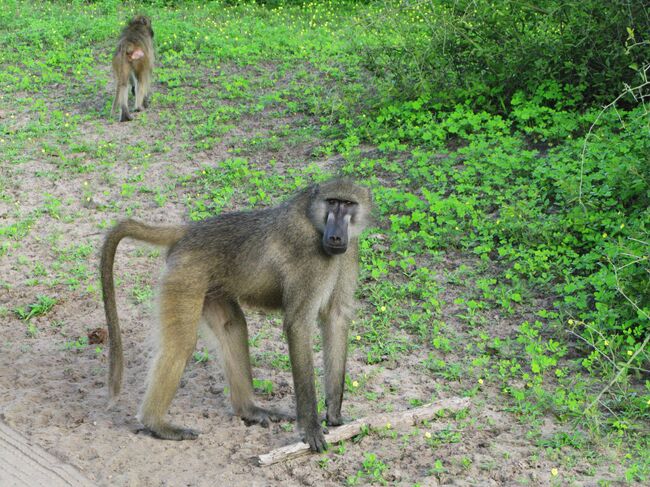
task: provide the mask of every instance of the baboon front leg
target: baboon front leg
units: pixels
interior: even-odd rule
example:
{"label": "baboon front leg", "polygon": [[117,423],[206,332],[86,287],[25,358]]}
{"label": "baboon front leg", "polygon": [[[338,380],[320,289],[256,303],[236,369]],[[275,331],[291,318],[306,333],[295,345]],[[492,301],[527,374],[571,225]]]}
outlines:
{"label": "baboon front leg", "polygon": [[135,107],[134,109],[136,112],[144,110],[144,101],[146,93],[146,84],[139,80],[136,84],[135,91]]}
{"label": "baboon front leg", "polygon": [[161,307],[160,314],[161,324],[159,349],[153,363],[144,399],[141,406],[139,417],[145,427],[155,436],[163,439],[176,440],[194,439],[198,437],[198,431],[172,425],[163,419],[177,390],[185,366],[196,345],[198,326],[202,309],[204,292],[200,290],[192,290],[176,285],[164,284],[161,296]]}
{"label": "baboon front leg", "polygon": [[322,318],[322,330],[325,376],[325,386],[327,411],[326,416],[327,424],[331,426],[337,426],[342,424],[341,408],[344,388],[347,352],[347,342],[349,325],[347,316],[338,309],[332,309],[328,315]]}
{"label": "baboon front leg", "polygon": [[310,333],[312,328],[310,325],[311,321],[302,316],[303,319],[297,320],[292,317],[285,322],[285,330],[288,340],[297,407],[297,422],[304,435],[304,441],[309,444],[312,451],[322,452],[328,448],[324,437],[324,433],[317,414],[317,401],[316,396],[312,344]]}
{"label": "baboon front leg", "polygon": [[219,341],[224,369],[230,390],[230,397],[234,413],[242,418],[247,425],[258,424],[268,428],[270,421],[286,419],[287,415],[274,411],[264,409],[255,405],[253,401],[253,394],[252,375],[249,351],[247,326],[244,314],[237,303],[212,299],[205,302],[203,311],[206,322]]}

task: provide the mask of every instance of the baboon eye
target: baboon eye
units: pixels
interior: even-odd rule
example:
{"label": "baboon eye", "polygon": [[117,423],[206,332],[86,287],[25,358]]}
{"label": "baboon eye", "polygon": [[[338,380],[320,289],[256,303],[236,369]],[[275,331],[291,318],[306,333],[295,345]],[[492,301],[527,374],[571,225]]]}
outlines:
{"label": "baboon eye", "polygon": [[338,202],[338,200],[334,199],[327,199],[326,201],[328,205],[333,206],[335,206]]}

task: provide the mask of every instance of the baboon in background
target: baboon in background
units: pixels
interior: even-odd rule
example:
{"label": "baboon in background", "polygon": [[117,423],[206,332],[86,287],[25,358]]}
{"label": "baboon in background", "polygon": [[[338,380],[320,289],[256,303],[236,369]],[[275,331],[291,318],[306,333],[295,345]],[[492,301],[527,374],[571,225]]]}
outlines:
{"label": "baboon in background", "polygon": [[298,426],[313,451],[322,451],[327,447],[317,411],[312,344],[313,325],[320,320],[323,341],[327,424],[342,424],[341,410],[347,349],[347,334],[358,274],[358,236],[370,220],[371,198],[369,190],[346,179],[335,179],[306,188],[286,202],[274,208],[253,211],[226,213],[198,222],[176,226],[151,226],[132,220],[124,220],[108,232],[102,249],[101,270],[104,303],[110,339],[109,390],[112,399],[119,393],[122,381],[123,355],[114,291],[113,265],[117,246],[122,238],[128,237],[168,247],[167,264],[160,291],[160,345],[152,365],[146,392],[138,418],[153,435],[161,438],[179,440],[197,438],[197,431],[171,425],[163,419],[175,394],[186,363],[195,348],[199,323],[202,317],[219,341],[234,412],[246,422],[268,426],[270,420],[282,419],[283,415],[254,405],[247,327],[240,303],[268,309],[282,309],[284,313],[284,330],[288,340],[296,400]]}
{"label": "baboon in background", "polygon": [[135,96],[135,111],[139,111],[148,106],[148,101],[154,61],[153,38],[154,34],[152,28],[150,19],[144,16],[135,16],[122,31],[112,63],[116,86],[116,93],[113,105],[113,111],[118,105],[121,111],[120,122],[132,120],[128,107],[128,93],[130,84]]}

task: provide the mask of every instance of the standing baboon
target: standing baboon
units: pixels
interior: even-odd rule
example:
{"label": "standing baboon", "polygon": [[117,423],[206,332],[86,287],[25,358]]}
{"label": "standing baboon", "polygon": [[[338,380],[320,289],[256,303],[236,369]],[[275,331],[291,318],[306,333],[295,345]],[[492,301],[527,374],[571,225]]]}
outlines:
{"label": "standing baboon", "polygon": [[114,291],[113,266],[116,249],[122,238],[129,237],[168,247],[167,264],[160,291],[160,345],[153,363],[139,417],[145,427],[157,437],[176,440],[197,438],[198,432],[169,424],[163,418],[174,396],[187,361],[195,347],[199,322],[202,317],[219,340],[234,412],[248,423],[259,423],[265,426],[282,416],[254,405],[247,327],[240,304],[284,311],[284,330],[288,339],[296,399],[298,425],[313,451],[324,451],[326,444],[317,411],[312,344],[313,325],[320,320],[323,340],[327,421],[330,425],[342,424],[341,407],[344,384],[348,325],[358,273],[358,236],[370,219],[371,196],[369,190],[345,179],[335,179],[305,189],[283,204],[273,208],[254,211],[227,213],[198,222],[177,226],[151,226],[131,220],[122,221],[107,234],[102,251],[101,272],[104,302],[110,338],[110,361],[109,384],[111,399],[119,393],[122,379],[123,355]]}
{"label": "standing baboon", "polygon": [[148,100],[154,61],[153,38],[154,34],[152,28],[150,19],[144,16],[135,16],[122,31],[112,63],[116,86],[116,93],[113,105],[113,111],[118,105],[121,111],[120,122],[132,120],[128,107],[128,92],[130,83],[135,97],[135,111],[139,111],[148,106]]}

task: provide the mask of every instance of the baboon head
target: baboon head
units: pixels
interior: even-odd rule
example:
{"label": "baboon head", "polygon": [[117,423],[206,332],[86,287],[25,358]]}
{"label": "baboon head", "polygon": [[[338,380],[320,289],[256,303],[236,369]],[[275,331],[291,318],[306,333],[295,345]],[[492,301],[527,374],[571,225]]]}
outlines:
{"label": "baboon head", "polygon": [[148,17],[142,15],[138,15],[131,19],[128,26],[130,28],[138,26],[142,26],[146,27],[148,31],[151,38],[153,38],[154,34],[151,21]]}

